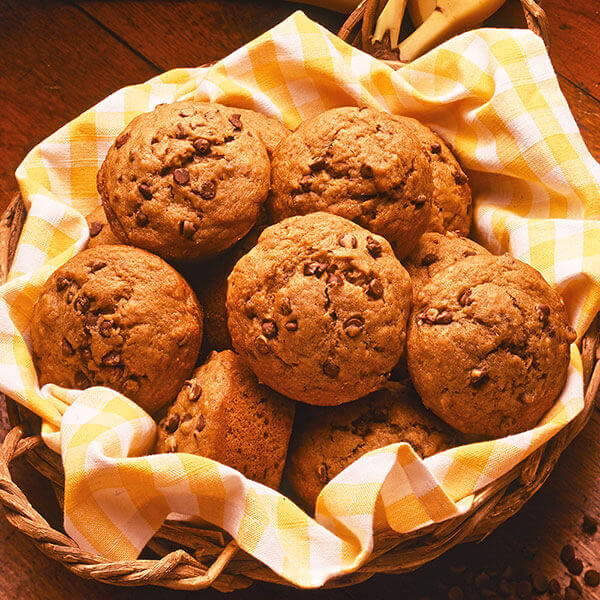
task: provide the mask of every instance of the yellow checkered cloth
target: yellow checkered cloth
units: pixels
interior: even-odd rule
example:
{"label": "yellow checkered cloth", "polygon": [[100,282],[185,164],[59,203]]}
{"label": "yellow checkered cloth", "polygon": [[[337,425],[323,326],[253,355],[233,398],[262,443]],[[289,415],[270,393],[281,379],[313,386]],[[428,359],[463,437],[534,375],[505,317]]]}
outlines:
{"label": "yellow checkered cloth", "polygon": [[139,85],[119,90],[36,146],[16,171],[28,213],[8,283],[0,288],[0,389],[44,418],[43,437],[51,447],[61,448],[65,472],[65,529],[83,548],[114,560],[135,558],[169,513],[195,516],[223,528],[235,538],[241,548],[296,585],[313,588],[363,565],[373,548],[375,531],[390,529],[403,533],[458,515],[469,508],[474,493],[509,470],[573,419],[583,406],[581,360],[575,345],[564,392],[537,428],[508,438],[459,447],[421,461],[407,443],[398,443],[363,456],[323,488],[313,520],[281,494],[244,478],[239,472],[208,459],[183,453],[149,456],[157,427],[150,417],[126,398],[104,387],[75,392],[50,385],[39,388],[29,351],[28,323],[40,288],[53,270],[86,246],[89,233],[83,216],[99,204],[95,175],[116,136],[133,117],[161,103],[193,98],[259,110],[282,120],[291,128],[323,110],[342,105],[367,105],[414,117],[431,126],[450,143],[470,176],[475,200],[475,233],[494,252],[509,252],[536,267],[560,292],[580,336],[599,309],[600,239],[599,165],[590,157],[562,95],[542,41],[528,31],[485,29],[458,36],[398,72],[348,45],[298,12],[271,30],[210,68],[176,69]]}

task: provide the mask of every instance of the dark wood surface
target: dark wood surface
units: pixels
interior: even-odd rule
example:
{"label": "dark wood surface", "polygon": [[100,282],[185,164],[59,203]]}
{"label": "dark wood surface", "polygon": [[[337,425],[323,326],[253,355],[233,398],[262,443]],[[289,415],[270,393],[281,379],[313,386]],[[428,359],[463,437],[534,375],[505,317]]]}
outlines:
{"label": "dark wood surface", "polygon": [[[4,209],[15,190],[14,170],[30,148],[56,129],[111,92],[127,84],[143,81],[162,71],[177,66],[193,66],[218,59],[283,19],[301,5],[265,0],[136,0],[132,1],[84,0],[65,2],[54,0],[0,0],[0,210]],[[600,417],[597,410],[588,426],[563,455],[548,482],[523,510],[480,544],[460,546],[422,570],[408,576],[378,576],[354,588],[309,593],[262,584],[233,594],[235,599],[316,597],[339,599],[447,597],[447,586],[463,579],[462,566],[475,574],[484,568],[492,572],[509,563],[515,566],[521,578],[535,572],[558,578],[563,586],[569,583],[568,572],[557,557],[563,544],[571,542],[586,565],[600,569],[600,532],[594,536],[582,533],[580,525],[584,512],[600,518]],[[551,21],[552,57],[564,93],[594,157],[600,157],[600,4],[597,0],[545,0],[544,5]],[[115,588],[80,579],[45,557],[1,518],[0,523],[0,598],[5,599],[59,599],[192,598],[192,594],[150,588],[134,589]],[[15,478],[43,514],[56,526],[62,518],[49,484],[23,461],[14,467]],[[340,15],[312,7],[303,7],[310,16],[335,32],[343,20]],[[9,427],[2,407],[0,411],[0,438]],[[600,598],[600,589],[585,588],[584,598]],[[204,590],[203,597],[217,598],[218,592]]]}

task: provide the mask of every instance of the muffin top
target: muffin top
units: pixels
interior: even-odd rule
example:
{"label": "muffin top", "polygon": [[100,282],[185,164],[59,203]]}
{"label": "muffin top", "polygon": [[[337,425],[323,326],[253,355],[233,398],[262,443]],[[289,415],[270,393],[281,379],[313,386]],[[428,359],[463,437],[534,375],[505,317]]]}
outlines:
{"label": "muffin top", "polygon": [[237,263],[229,277],[227,304],[230,331],[234,347],[248,362],[260,380],[288,397],[313,404],[338,404],[356,399],[378,388],[403,352],[406,322],[411,300],[410,279],[385,239],[371,233],[345,219],[326,213],[315,213],[300,217],[292,217],[264,230],[256,246]]}
{"label": "muffin top", "polygon": [[510,256],[479,255],[466,258],[437,273],[417,294],[410,320],[407,344],[407,363],[412,380],[425,405],[453,427],[465,433],[489,436],[503,436],[532,428],[553,404],[564,386],[570,355],[569,345],[576,338],[561,299],[536,270]]}
{"label": "muffin top", "polygon": [[159,257],[130,246],[108,245],[85,250],[69,260],[48,279],[34,308],[31,324],[31,335],[34,360],[40,384],[53,383],[64,387],[82,389],[95,385],[103,385],[123,393],[152,414],[175,397],[184,381],[191,373],[197,358],[202,336],[202,310],[189,286],[180,275]]}
{"label": "muffin top", "polygon": [[143,248],[168,259],[200,259],[212,256],[229,247],[249,231],[256,221],[260,207],[267,197],[270,183],[270,165],[265,146],[253,129],[245,126],[238,110],[215,104],[187,101],[157,106],[156,110],[137,116],[115,140],[98,174],[98,187],[112,232],[123,242]]}
{"label": "muffin top", "polygon": [[274,152],[272,167],[272,191],[269,203],[274,220],[319,211],[327,211],[346,218],[386,238],[400,258],[408,254],[427,227],[433,189],[431,165],[427,155],[412,128],[404,118],[368,108],[344,107],[329,110],[302,123],[295,132],[283,140]]}
{"label": "muffin top", "polygon": [[271,158],[275,149],[281,141],[292,133],[278,120],[253,110],[243,109],[235,109],[241,116],[242,123],[255,132],[263,143],[270,158]]}

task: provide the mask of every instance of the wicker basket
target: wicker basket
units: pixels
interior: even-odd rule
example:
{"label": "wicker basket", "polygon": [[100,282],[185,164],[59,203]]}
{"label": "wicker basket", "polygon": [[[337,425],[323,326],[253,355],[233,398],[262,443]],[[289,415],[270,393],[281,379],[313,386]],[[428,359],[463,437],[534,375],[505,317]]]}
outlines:
{"label": "wicker basket", "polygon": [[[49,479],[61,504],[63,497],[64,475],[59,457],[44,445],[39,434],[39,419],[9,399],[5,398],[11,428],[0,449],[0,502],[10,523],[33,541],[40,550],[79,576],[115,585],[125,586],[156,585],[176,589],[196,590],[212,586],[223,592],[250,586],[254,580],[291,585],[242,550],[220,530],[167,521],[147,545],[161,559],[106,562],[102,557],[81,550],[71,538],[53,528],[31,505],[25,495],[12,480],[9,469],[10,463],[22,454],[44,476]],[[359,583],[378,573],[400,573],[412,571],[434,559],[459,543],[483,539],[504,521],[517,512],[547,479],[563,450],[582,429],[590,418],[600,381],[600,371],[596,357],[600,334],[600,317],[597,317],[582,341],[585,392],[585,407],[582,413],[547,443],[503,476],[476,494],[471,508],[464,514],[409,534],[387,533],[376,537],[375,550],[368,562],[358,571],[330,582],[326,587],[339,587]],[[4,281],[9,270],[26,214],[21,197],[17,195],[0,220],[0,283]],[[372,52],[382,54],[382,49],[374,48],[370,40],[376,19],[385,2],[381,0],[364,0],[341,29],[340,36]],[[532,0],[521,0],[529,27],[547,39],[547,23],[543,11]],[[401,66],[398,61],[389,61],[393,67]],[[382,56],[389,57],[391,52],[384,50]]]}

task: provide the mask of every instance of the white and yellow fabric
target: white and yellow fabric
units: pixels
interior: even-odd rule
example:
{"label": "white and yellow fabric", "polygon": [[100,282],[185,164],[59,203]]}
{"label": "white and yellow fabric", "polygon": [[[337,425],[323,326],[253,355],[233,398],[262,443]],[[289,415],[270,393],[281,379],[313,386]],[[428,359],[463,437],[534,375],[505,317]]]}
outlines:
{"label": "white and yellow fabric", "polygon": [[456,448],[422,461],[406,443],[395,444],[363,456],[328,484],[319,497],[315,520],[309,517],[285,497],[214,461],[186,454],[147,456],[155,437],[155,424],[149,416],[124,397],[103,387],[73,392],[52,386],[38,387],[29,349],[28,322],[41,286],[55,268],[86,246],[88,231],[83,217],[99,203],[95,182],[96,173],[117,133],[134,117],[159,103],[195,98],[255,109],[283,120],[289,128],[326,109],[343,105],[368,105],[398,114],[413,116],[431,126],[447,140],[470,175],[475,201],[475,235],[494,252],[509,252],[537,268],[561,292],[580,337],[600,307],[600,168],[587,151],[559,87],[542,41],[528,31],[485,29],[458,36],[398,72],[346,44],[298,12],[284,22],[210,68],[178,69],[113,94],[35,147],[17,170],[17,179],[29,211],[8,282],[0,288],[0,389],[45,419],[44,440],[61,451],[66,475],[65,529],[82,547],[114,560],[134,559],[170,512],[200,517],[227,530],[244,549],[295,585],[313,587],[360,567],[372,551],[374,529],[386,528],[403,533],[453,516],[469,508],[473,493],[510,469],[574,418],[583,406],[581,361],[574,345],[567,384],[555,406],[536,429],[503,439]]}

